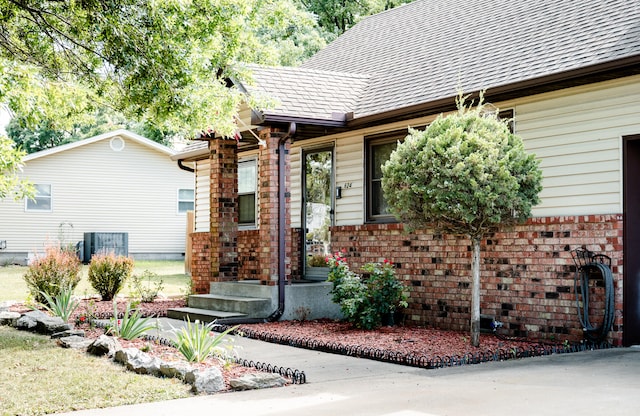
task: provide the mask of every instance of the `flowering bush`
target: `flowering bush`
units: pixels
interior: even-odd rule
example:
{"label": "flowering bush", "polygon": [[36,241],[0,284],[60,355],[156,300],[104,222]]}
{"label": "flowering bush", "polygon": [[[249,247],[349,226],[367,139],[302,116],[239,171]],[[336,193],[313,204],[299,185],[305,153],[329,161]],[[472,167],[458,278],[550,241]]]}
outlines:
{"label": "flowering bush", "polygon": [[64,251],[58,246],[51,246],[46,248],[45,256],[37,257],[30,265],[24,276],[24,280],[31,294],[36,302],[43,303],[48,302],[43,293],[48,295],[53,298],[57,297],[63,290],[68,289],[72,292],[80,281],[80,269],[81,265],[79,260],[75,254]]}
{"label": "flowering bush", "polygon": [[334,283],[331,293],[333,301],[339,305],[346,319],[357,327],[367,329],[373,329],[381,325],[383,316],[394,313],[398,307],[407,307],[406,287],[396,278],[393,264],[387,260],[382,263],[368,263],[362,269],[371,275],[365,279],[351,271],[342,253],[337,253],[327,259],[330,268],[328,280]]}

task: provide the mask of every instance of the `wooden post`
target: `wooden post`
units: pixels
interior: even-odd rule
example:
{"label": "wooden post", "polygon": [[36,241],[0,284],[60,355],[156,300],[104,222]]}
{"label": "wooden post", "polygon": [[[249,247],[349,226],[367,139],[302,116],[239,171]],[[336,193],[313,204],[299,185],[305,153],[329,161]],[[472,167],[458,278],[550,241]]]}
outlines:
{"label": "wooden post", "polygon": [[194,211],[188,211],[186,219],[186,233],[185,264],[185,274],[190,276],[191,274],[192,245],[192,239],[191,235],[194,231]]}

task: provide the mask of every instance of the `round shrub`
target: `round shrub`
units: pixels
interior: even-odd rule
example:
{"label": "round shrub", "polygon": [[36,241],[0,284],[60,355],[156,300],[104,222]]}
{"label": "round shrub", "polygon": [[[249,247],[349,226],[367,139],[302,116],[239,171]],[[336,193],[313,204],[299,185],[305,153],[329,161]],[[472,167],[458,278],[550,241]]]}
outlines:
{"label": "round shrub", "polygon": [[81,264],[75,253],[63,250],[58,246],[47,247],[44,256],[36,258],[29,266],[27,271],[23,277],[31,295],[36,302],[43,303],[46,301],[45,297],[42,293],[46,294],[53,298],[57,297],[62,291],[75,289],[81,279],[80,274]]}
{"label": "round shrub", "polygon": [[135,264],[131,258],[123,256],[116,256],[113,254],[97,254],[93,256],[89,265],[88,278],[90,283],[95,290],[99,293],[103,300],[107,301],[111,300],[119,293],[127,279],[131,276]]}

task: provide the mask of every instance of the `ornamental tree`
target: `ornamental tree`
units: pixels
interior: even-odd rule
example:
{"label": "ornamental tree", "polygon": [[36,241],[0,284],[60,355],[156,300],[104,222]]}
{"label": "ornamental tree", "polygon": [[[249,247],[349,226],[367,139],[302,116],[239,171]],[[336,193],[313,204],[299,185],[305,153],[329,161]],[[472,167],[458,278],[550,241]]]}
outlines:
{"label": "ornamental tree", "polygon": [[440,116],[423,131],[411,130],[403,143],[399,143],[389,160],[383,167],[382,188],[391,212],[411,230],[418,228],[431,228],[438,232],[469,237],[472,243],[471,344],[479,346],[480,312],[480,243],[484,235],[502,226],[523,222],[530,216],[532,207],[539,203],[538,195],[542,188],[542,175],[534,155],[527,153],[520,138],[511,132],[507,121],[500,120],[496,113],[487,112],[481,98],[477,107],[465,106],[465,98],[461,94],[457,100],[458,112],[447,116]]}

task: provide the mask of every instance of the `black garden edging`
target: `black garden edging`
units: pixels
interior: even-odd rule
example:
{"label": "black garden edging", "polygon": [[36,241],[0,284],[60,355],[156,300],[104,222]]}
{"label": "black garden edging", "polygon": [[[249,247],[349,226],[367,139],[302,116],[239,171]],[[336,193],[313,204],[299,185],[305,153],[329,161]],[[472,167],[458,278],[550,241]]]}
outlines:
{"label": "black garden edging", "polygon": [[[534,343],[528,348],[501,349],[494,351],[489,350],[473,354],[466,354],[462,356],[436,356],[430,357],[404,354],[398,352],[359,345],[346,345],[338,343],[330,343],[319,341],[317,339],[301,337],[297,338],[283,335],[262,332],[242,327],[237,330],[249,338],[284,345],[331,353],[370,359],[397,364],[428,369],[432,369],[495,361],[503,361],[511,359],[524,358],[602,349],[614,348],[611,344],[604,342],[596,344],[590,342],[586,342],[564,345]],[[226,325],[218,325],[216,330],[223,331],[231,328]]]}
{"label": "black garden edging", "polygon": [[[254,368],[260,371],[276,373],[291,380],[293,384],[306,384],[306,376],[304,372],[299,370],[286,367],[277,366],[270,364],[257,361],[235,358],[233,362],[244,367]],[[175,347],[175,342],[169,339],[159,336],[144,335],[141,338],[146,341],[160,343],[158,344],[171,347]],[[113,313],[102,313],[94,315],[99,319],[104,320],[113,318]],[[106,328],[109,324],[95,320],[94,319],[93,324],[101,328]],[[159,313],[151,315],[142,317],[155,318],[166,316],[166,314]],[[124,313],[119,313],[117,319],[122,319]]]}

